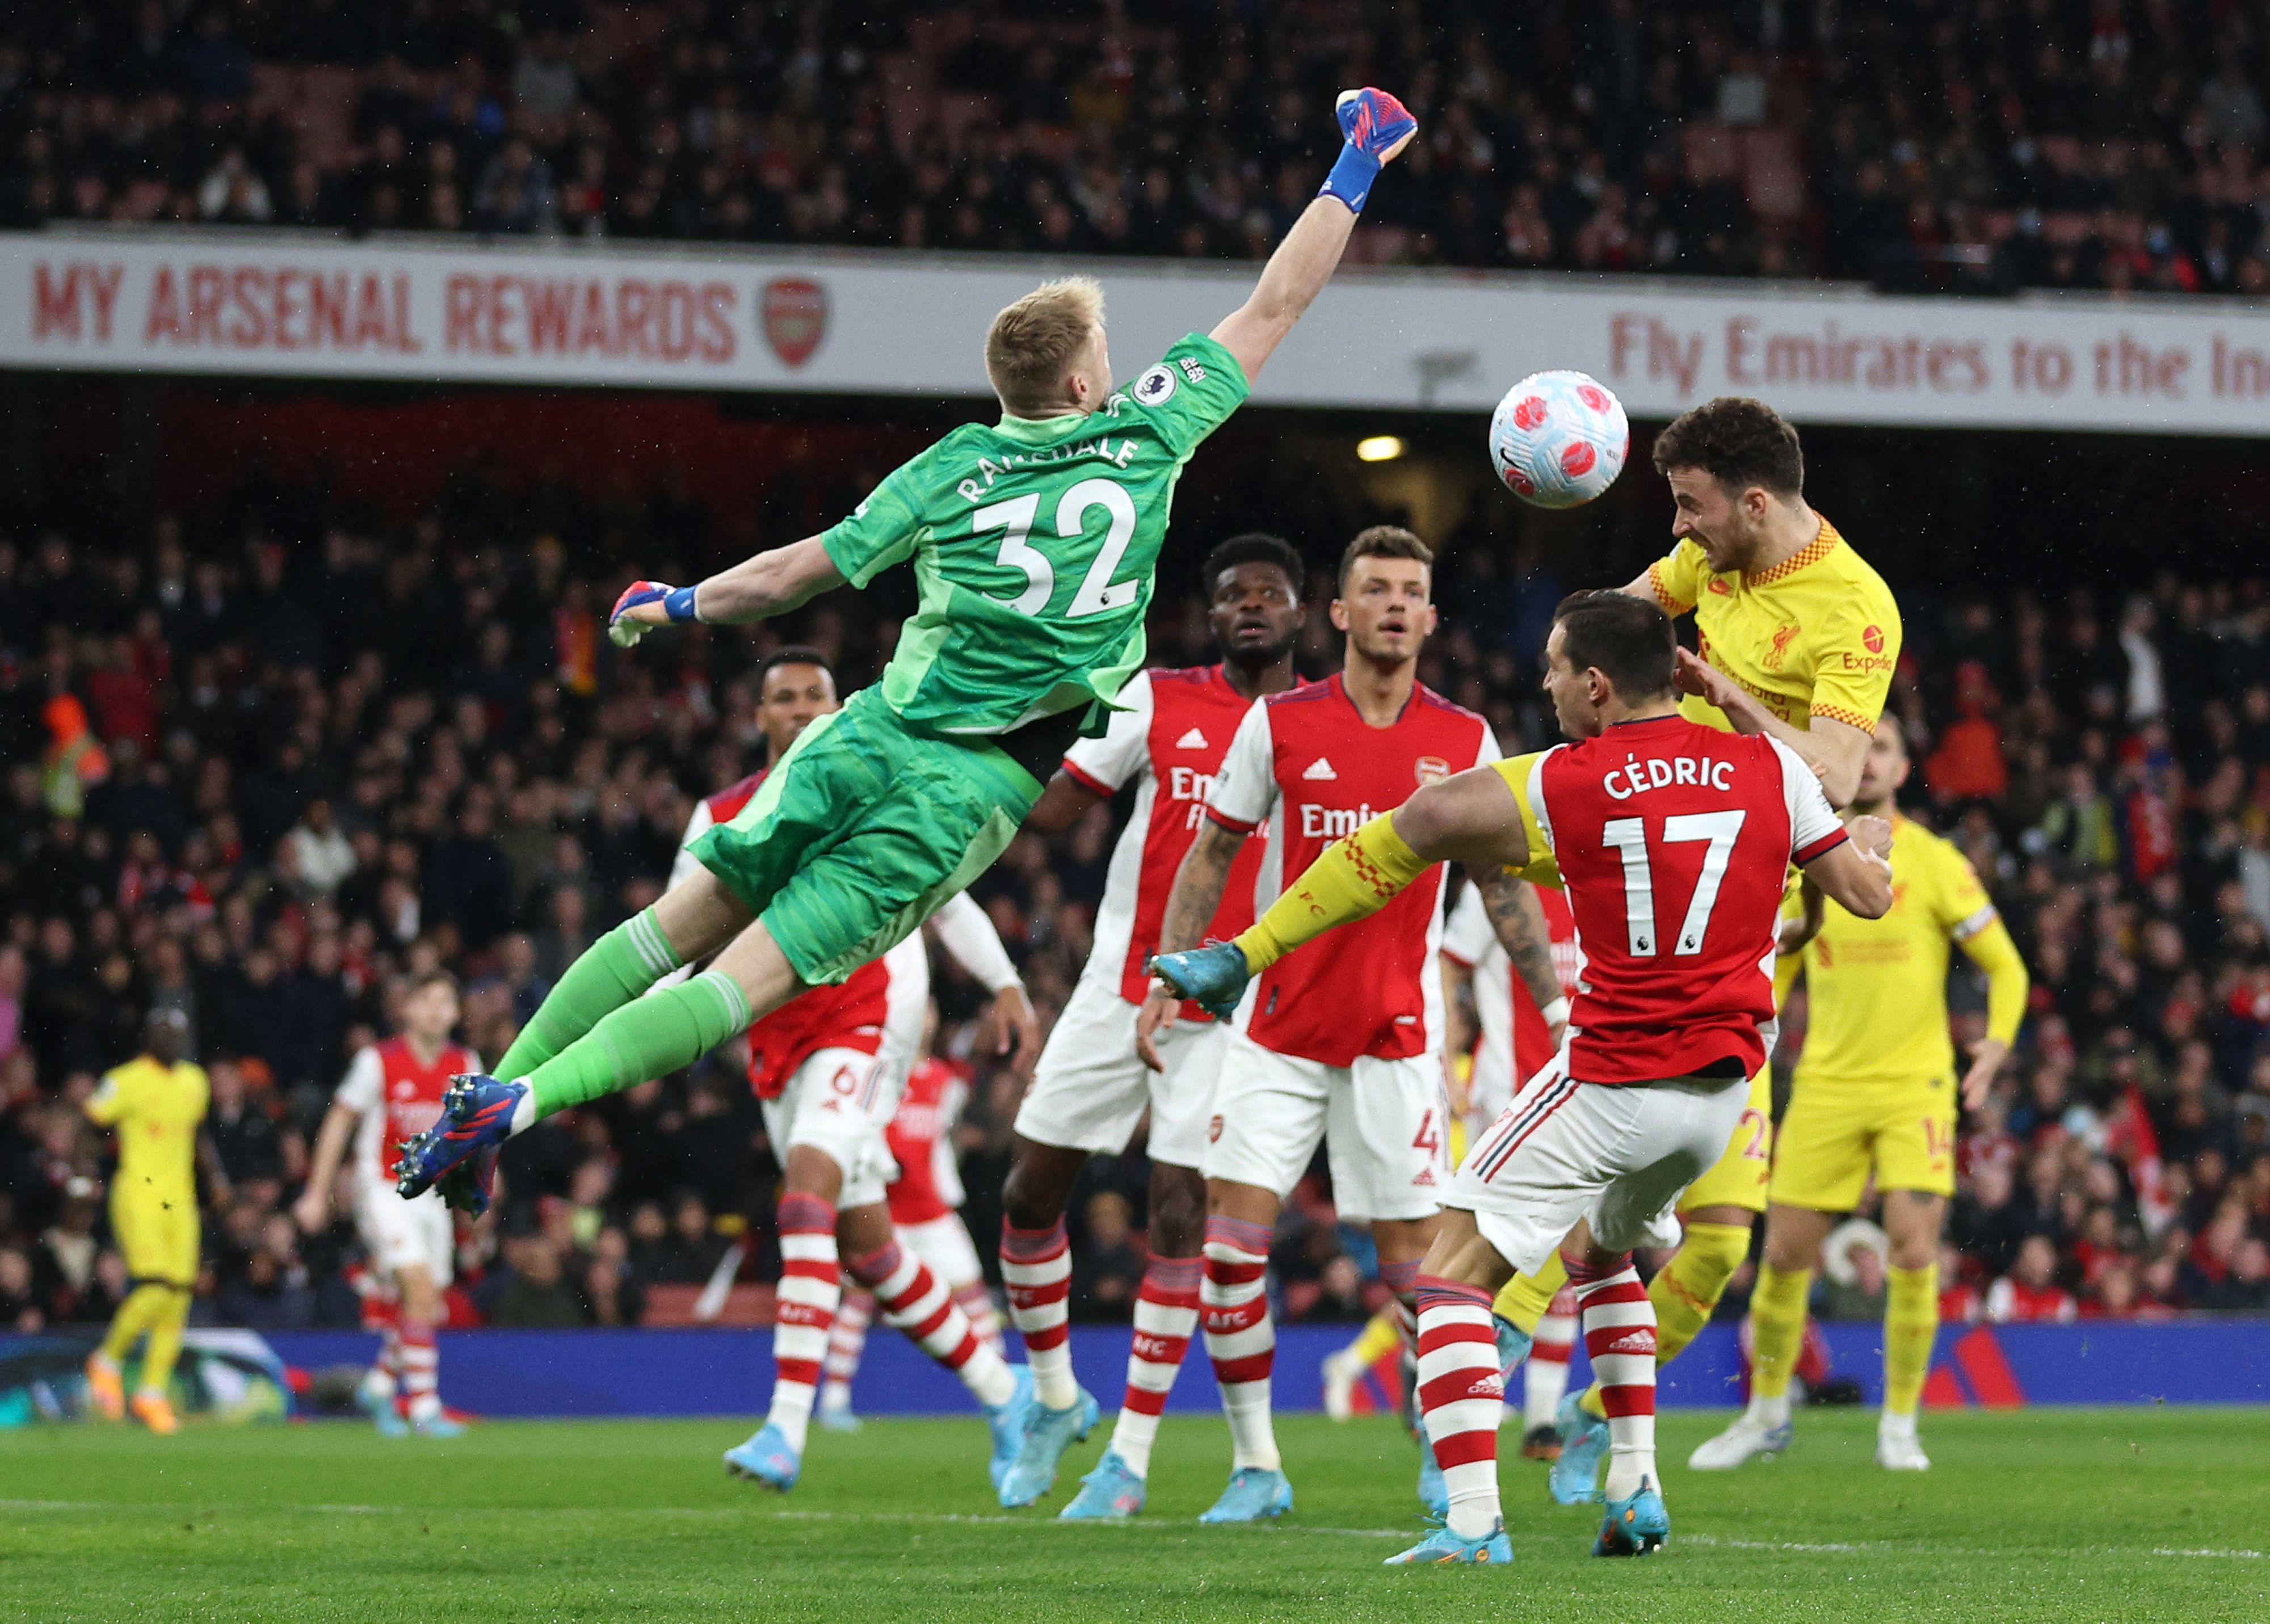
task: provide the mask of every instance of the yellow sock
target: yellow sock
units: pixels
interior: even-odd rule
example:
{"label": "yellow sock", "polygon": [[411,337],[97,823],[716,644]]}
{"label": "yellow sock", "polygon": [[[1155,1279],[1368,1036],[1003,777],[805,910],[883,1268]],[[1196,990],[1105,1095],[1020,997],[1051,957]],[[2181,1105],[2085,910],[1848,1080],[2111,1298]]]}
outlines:
{"label": "yellow sock", "polygon": [[145,1331],[151,1329],[171,1289],[167,1286],[152,1283],[135,1287],[117,1310],[106,1334],[100,1351],[115,1364],[122,1364]]}
{"label": "yellow sock", "polygon": [[1939,1324],[1939,1269],[1935,1263],[1919,1270],[1888,1269],[1885,1332],[1885,1411],[1910,1416],[1917,1412]]}
{"label": "yellow sock", "polygon": [[1567,1278],[1565,1266],[1556,1251],[1535,1274],[1517,1274],[1500,1291],[1493,1306],[1495,1313],[1533,1338],[1538,1324]]}
{"label": "yellow sock", "polygon": [[138,1383],[140,1389],[164,1392],[167,1389],[182,1344],[182,1336],[192,1300],[192,1293],[186,1288],[163,1287],[164,1298],[153,1315]]}
{"label": "yellow sock", "polygon": [[1369,1367],[1400,1346],[1403,1338],[1398,1322],[1392,1312],[1384,1310],[1372,1316],[1348,1350],[1362,1366]]}
{"label": "yellow sock", "polygon": [[[1748,1226],[1693,1222],[1686,1225],[1683,1243],[1650,1284],[1649,1296],[1657,1314],[1658,1367],[1677,1358],[1705,1326],[1733,1272],[1747,1255],[1751,1234]],[[1581,1400],[1585,1409],[1597,1417],[1606,1417],[1597,1382]]]}
{"label": "yellow sock", "polygon": [[1804,1337],[1812,1270],[1784,1272],[1762,1264],[1749,1311],[1752,1337],[1752,1392],[1760,1398],[1775,1399],[1786,1397]]}
{"label": "yellow sock", "polygon": [[1383,813],[1327,848],[1235,941],[1255,975],[1332,927],[1376,913],[1432,864],[1419,857],[1394,829],[1391,813]]}

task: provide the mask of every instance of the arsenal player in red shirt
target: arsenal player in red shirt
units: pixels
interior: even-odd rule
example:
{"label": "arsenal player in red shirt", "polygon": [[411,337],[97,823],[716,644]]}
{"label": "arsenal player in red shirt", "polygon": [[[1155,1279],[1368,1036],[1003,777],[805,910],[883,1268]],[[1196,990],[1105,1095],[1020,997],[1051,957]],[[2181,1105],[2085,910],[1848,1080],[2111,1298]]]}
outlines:
{"label": "arsenal player in red shirt", "polygon": [[1772,1036],[1777,919],[1788,864],[1857,916],[1879,918],[1892,903],[1888,823],[1861,817],[1848,835],[1805,760],[1771,735],[1731,736],[1681,717],[1673,678],[1680,659],[1670,622],[1658,607],[1620,593],[1582,593],[1562,604],[1547,644],[1547,688],[1570,745],[1458,776],[1361,827],[1319,859],[1239,942],[1161,961],[1161,976],[1217,1008],[1293,949],[1339,924],[1381,918],[1444,859],[1522,868],[1549,854],[1564,879],[1587,960],[1560,1053],[1521,1090],[1462,1162],[1420,1282],[1420,1403],[1449,1488],[1446,1525],[1391,1562],[1502,1562],[1512,1560],[1499,1510],[1495,1438],[1503,1396],[1491,1318],[1491,1297],[1517,1270],[1532,1272],[1560,1249],[1576,1291],[1612,1437],[1598,1555],[1638,1554],[1660,1546],[1669,1530],[1653,1460],[1655,1315],[1629,1258],[1633,1246],[1675,1241],[1678,1195],[1723,1153]]}
{"label": "arsenal player in red shirt", "polygon": [[[1201,1321],[1234,1438],[1231,1482],[1203,1521],[1244,1522],[1280,1516],[1292,1506],[1269,1412],[1274,1342],[1264,1279],[1274,1221],[1321,1142],[1328,1144],[1334,1198],[1342,1218],[1370,1224],[1384,1279],[1406,1310],[1450,1170],[1442,1051],[1444,1015],[1435,964],[1443,921],[1439,873],[1413,885],[1372,919],[1256,979],[1222,1061],[1202,1167],[1208,1190]],[[1323,850],[1424,785],[1498,758],[1488,724],[1417,682],[1418,657],[1435,626],[1430,549],[1408,530],[1380,525],[1359,533],[1343,554],[1332,618],[1346,637],[1342,671],[1329,679],[1270,698],[1249,711],[1207,800],[1206,820],[1178,873],[1161,931],[1161,952],[1195,945],[1213,919],[1243,842],[1265,822],[1271,825],[1262,894],[1272,895]],[[1541,952],[1543,923],[1524,886],[1495,870],[1476,875],[1512,953]],[[1157,1064],[1157,1036],[1179,1020],[1179,1003],[1154,994],[1143,1009],[1139,1042]]]}
{"label": "arsenal player in red shirt", "polygon": [[[1303,623],[1304,565],[1281,538],[1257,533],[1226,539],[1210,552],[1201,570],[1220,664],[1144,671],[1128,682],[1104,736],[1075,743],[1027,824],[1048,831],[1065,828],[1107,797],[1131,785],[1134,805],[1113,852],[1087,966],[1050,1035],[1015,1123],[1012,1168],[1004,1189],[1003,1275],[1047,1424],[1035,1431],[1003,1487],[1004,1504],[1026,1504],[1048,1491],[1063,1450],[1096,1420],[1096,1405],[1073,1378],[1068,1340],[1069,1249],[1064,1218],[1072,1187],[1092,1153],[1121,1153],[1147,1112],[1149,1258],[1135,1306],[1126,1390],[1110,1448],[1061,1516],[1076,1520],[1127,1517],[1143,1508],[1152,1441],[1195,1327],[1205,1192],[1198,1168],[1227,1029],[1201,1015],[1176,1030],[1154,1070],[1136,1052],[1136,1025],[1175,874],[1201,823],[1204,805],[1231,740],[1256,700],[1294,686],[1294,646]],[[1211,929],[1224,939],[1250,923],[1263,842],[1242,853]]]}

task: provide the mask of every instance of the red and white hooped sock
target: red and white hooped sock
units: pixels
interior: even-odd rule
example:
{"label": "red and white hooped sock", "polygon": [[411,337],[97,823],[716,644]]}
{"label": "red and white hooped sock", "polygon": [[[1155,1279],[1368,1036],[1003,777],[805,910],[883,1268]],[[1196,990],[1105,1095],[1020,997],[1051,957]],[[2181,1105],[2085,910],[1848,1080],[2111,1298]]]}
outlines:
{"label": "red and white hooped sock", "polygon": [[1216,1215],[1206,1219],[1200,1303],[1205,1344],[1213,1364],[1234,1442],[1234,1469],[1280,1470],[1281,1464],[1271,1415],[1271,1390],[1275,1339],[1266,1292],[1266,1272],[1271,1230],[1266,1225]]}
{"label": "red and white hooped sock", "polygon": [[1202,1263],[1198,1257],[1165,1257],[1154,1254],[1149,1257],[1135,1306],[1125,1393],[1111,1446],[1138,1479],[1146,1477],[1163,1407],[1198,1325]]}
{"label": "red and white hooped sock", "polygon": [[1049,1228],[1027,1230],[1004,1224],[1000,1264],[1013,1320],[1024,1343],[1038,1402],[1052,1410],[1069,1409],[1077,1400],[1079,1389],[1072,1367],[1068,1341],[1069,1251],[1065,1225],[1060,1219]]}
{"label": "red and white hooped sock", "polygon": [[874,1293],[886,1323],[902,1331],[940,1363],[954,1372],[981,1404],[991,1409],[1007,1402],[1014,1391],[1015,1379],[1007,1363],[973,1331],[968,1321],[951,1294],[918,1256],[894,1241],[877,1250],[849,1261],[851,1275]]}
{"label": "red and white hooped sock", "polygon": [[816,1195],[798,1191],[782,1198],[775,1212],[783,1268],[776,1295],[776,1317],[773,1342],[775,1377],[768,1419],[799,1453],[805,1448],[809,1422],[842,1291],[836,1229],[837,1214],[832,1203]]}
{"label": "red and white hooped sock", "polygon": [[1443,1472],[1449,1501],[1448,1527],[1468,1539],[1486,1536],[1500,1524],[1502,1514],[1497,1477],[1497,1429],[1502,1409],[1503,1387],[1497,1364],[1490,1294],[1482,1287],[1423,1274],[1414,1287],[1418,1309],[1418,1394],[1428,1440]]}
{"label": "red and white hooped sock", "polygon": [[823,1382],[819,1401],[820,1409],[849,1409],[851,1402],[851,1386],[860,1363],[875,1308],[873,1295],[861,1289],[843,1293],[831,1326],[822,1368]]}
{"label": "red and white hooped sock", "polygon": [[1657,1366],[1656,1315],[1628,1253],[1616,1267],[1594,1272],[1572,1260],[1569,1264],[1569,1279],[1582,1318],[1586,1346],[1607,1421],[1611,1442],[1604,1492],[1610,1502],[1628,1497],[1649,1479],[1661,1487],[1654,1461]]}
{"label": "red and white hooped sock", "polygon": [[1574,1291],[1565,1284],[1556,1294],[1537,1325],[1532,1346],[1524,1367],[1524,1424],[1526,1430],[1553,1425],[1568,1385],[1569,1367],[1579,1324]]}
{"label": "red and white hooped sock", "polygon": [[438,1395],[438,1348],[434,1324],[404,1316],[399,1321],[399,1389],[404,1410],[412,1423],[424,1422],[441,1416],[443,1407]]}
{"label": "red and white hooped sock", "polygon": [[1005,1322],[989,1287],[981,1278],[951,1287],[952,1295],[969,1322],[974,1332],[997,1353],[1005,1356]]}

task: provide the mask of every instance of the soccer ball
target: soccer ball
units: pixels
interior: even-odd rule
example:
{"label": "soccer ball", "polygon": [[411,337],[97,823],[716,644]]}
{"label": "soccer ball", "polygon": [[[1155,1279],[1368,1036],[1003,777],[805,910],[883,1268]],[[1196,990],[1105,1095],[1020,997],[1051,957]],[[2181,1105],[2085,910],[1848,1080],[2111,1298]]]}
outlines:
{"label": "soccer ball", "polygon": [[1490,457],[1500,478],[1513,493],[1534,506],[1552,509],[1572,508],[1600,495],[1620,474],[1628,453],[1630,435],[1624,409],[1613,392],[1584,373],[1561,370],[1536,373],[1511,388],[1495,411],[1489,430]]}

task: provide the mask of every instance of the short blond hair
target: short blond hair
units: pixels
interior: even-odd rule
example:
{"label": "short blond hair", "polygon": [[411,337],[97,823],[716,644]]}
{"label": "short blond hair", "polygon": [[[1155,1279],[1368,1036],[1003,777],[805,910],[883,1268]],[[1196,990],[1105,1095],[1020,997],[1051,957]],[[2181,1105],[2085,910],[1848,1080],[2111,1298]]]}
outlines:
{"label": "short blond hair", "polygon": [[1015,416],[1037,416],[1060,402],[1060,388],[1068,367],[1103,319],[1104,300],[1101,285],[1092,278],[1074,277],[1049,281],[998,313],[986,339],[985,361],[990,381],[1005,410]]}

